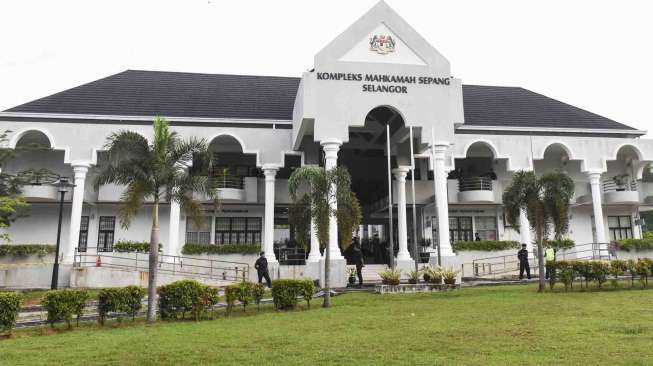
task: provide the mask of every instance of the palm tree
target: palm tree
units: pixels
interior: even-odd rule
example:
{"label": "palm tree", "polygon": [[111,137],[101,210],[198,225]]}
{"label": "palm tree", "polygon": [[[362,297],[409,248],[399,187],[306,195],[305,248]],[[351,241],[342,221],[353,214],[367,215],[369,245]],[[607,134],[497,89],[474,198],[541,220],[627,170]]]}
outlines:
{"label": "palm tree", "polygon": [[[362,215],[360,205],[355,195],[351,190],[351,177],[344,167],[336,167],[329,170],[315,166],[304,166],[293,171],[288,182],[290,196],[294,203],[294,210],[304,209],[303,214],[295,212],[293,216],[299,219],[309,220],[314,217],[314,223],[320,245],[327,247],[325,251],[325,270],[324,307],[330,307],[331,303],[330,294],[330,254],[328,249],[329,235],[329,216],[335,214],[338,218],[338,222],[348,227],[349,238],[341,238],[341,244],[345,239],[349,243],[354,228],[359,225]],[[337,207],[334,211],[331,206],[337,202]],[[341,235],[347,228],[340,228]]]}
{"label": "palm tree", "polygon": [[95,182],[96,186],[111,183],[127,186],[121,198],[122,204],[118,213],[121,226],[127,230],[131,221],[140,210],[147,199],[153,201],[152,227],[151,231],[149,257],[148,302],[147,321],[152,322],[156,320],[156,293],[159,233],[159,205],[162,199],[168,202],[178,202],[190,217],[198,219],[201,214],[201,203],[193,198],[193,192],[203,193],[216,200],[216,192],[206,175],[195,174],[197,167],[188,168],[196,161],[203,161],[211,169],[211,158],[205,140],[193,138],[184,141],[174,132],[170,131],[168,122],[164,119],[157,117],[153,123],[154,135],[151,142],[136,132],[120,131],[111,135],[106,143],[107,161],[101,167]]}
{"label": "palm tree", "polygon": [[[555,239],[561,239],[568,229],[569,219],[568,215],[570,200],[574,193],[574,182],[567,174],[559,172],[549,173],[538,178],[533,171],[519,171],[514,173],[512,183],[503,193],[503,200],[507,223],[520,230],[529,229],[534,232],[537,245],[539,284],[538,292],[544,292],[545,286],[543,245],[549,234],[551,228],[553,228]],[[519,228],[519,218],[521,210],[525,210],[531,228]]]}

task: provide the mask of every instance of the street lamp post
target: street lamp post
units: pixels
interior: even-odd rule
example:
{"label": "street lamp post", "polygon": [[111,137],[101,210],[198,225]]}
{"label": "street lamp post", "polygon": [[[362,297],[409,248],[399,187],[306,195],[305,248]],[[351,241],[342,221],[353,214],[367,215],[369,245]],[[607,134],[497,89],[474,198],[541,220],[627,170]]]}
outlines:
{"label": "street lamp post", "polygon": [[61,233],[63,213],[63,208],[64,198],[68,188],[74,186],[74,184],[71,184],[68,178],[63,177],[59,177],[58,181],[54,184],[58,187],[58,192],[60,193],[59,208],[59,213],[56,244],[55,261],[53,267],[51,283],[51,289],[54,290],[58,288],[59,265]]}

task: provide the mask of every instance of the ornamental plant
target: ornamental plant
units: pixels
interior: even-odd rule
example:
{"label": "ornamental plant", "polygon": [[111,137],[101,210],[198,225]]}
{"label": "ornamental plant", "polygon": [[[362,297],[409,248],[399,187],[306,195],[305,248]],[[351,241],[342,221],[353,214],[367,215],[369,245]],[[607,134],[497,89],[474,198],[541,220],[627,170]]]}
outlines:
{"label": "ornamental plant", "polygon": [[452,245],[453,250],[457,252],[460,251],[498,251],[516,249],[520,248],[520,244],[516,241],[494,240],[482,240],[478,241],[455,241]]}
{"label": "ornamental plant", "polygon": [[257,243],[258,244],[221,244],[217,245],[195,244],[189,243],[191,244],[185,244],[182,249],[182,254],[187,255],[210,254],[258,254],[261,249],[261,245]]}
{"label": "ornamental plant", "polygon": [[400,269],[394,268],[387,268],[387,269],[379,273],[379,275],[382,279],[382,283],[388,285],[399,285],[402,271]]}
{"label": "ornamental plant", "polygon": [[53,290],[46,292],[41,303],[44,308],[47,312],[47,322],[53,327],[55,322],[62,321],[66,322],[68,329],[72,328],[71,322],[74,315],[76,315],[77,327],[79,324],[79,320],[83,313],[83,310],[89,298],[88,291],[81,289],[63,289],[59,290]]}
{"label": "ornamental plant", "polygon": [[159,309],[162,319],[178,319],[181,314],[181,319],[185,319],[186,313],[190,313],[195,320],[198,320],[218,303],[219,298],[217,289],[205,285],[195,280],[181,280],[158,288],[159,302]]}
{"label": "ornamental plant", "polygon": [[15,324],[17,319],[20,306],[21,295],[16,292],[0,292],[0,331],[5,332],[10,335]]}
{"label": "ornamental plant", "polygon": [[615,259],[610,262],[610,269],[609,273],[614,277],[612,278],[611,279],[611,283],[614,288],[618,288],[618,277],[623,275],[627,269],[627,262],[623,260],[619,260]]}
{"label": "ornamental plant", "polygon": [[110,288],[102,289],[98,295],[98,312],[99,314],[98,321],[100,325],[104,325],[106,318],[109,313],[116,313],[118,321],[122,321],[122,315],[127,314],[131,316],[133,321],[142,307],[142,300],[145,295],[145,289],[141,287],[132,285],[122,288]]}
{"label": "ornamental plant", "polygon": [[651,274],[651,269],[653,266],[653,261],[647,258],[641,258],[636,261],[635,268],[637,274],[641,278],[639,279],[642,287],[648,287],[648,278]]}
{"label": "ornamental plant", "polygon": [[282,279],[273,281],[272,286],[272,293],[274,306],[278,310],[286,310],[295,309],[298,302],[298,298],[303,298],[310,308],[310,301],[314,295],[315,289],[314,282],[309,279]]}
{"label": "ornamental plant", "polygon": [[599,289],[601,289],[603,284],[607,281],[607,276],[610,271],[610,263],[603,261],[591,261],[589,269],[591,270],[592,274],[592,278],[596,279]]}
{"label": "ornamental plant", "polygon": [[148,322],[154,322],[156,318],[156,311],[158,248],[160,242],[159,207],[161,202],[177,202],[192,219],[199,220],[202,214],[202,204],[194,198],[193,192],[207,195],[217,203],[217,187],[213,182],[213,170],[212,157],[205,140],[192,138],[184,140],[175,132],[171,131],[168,123],[165,119],[157,117],[153,123],[153,137],[150,141],[136,132],[124,130],[114,133],[109,137],[105,147],[107,159],[101,168],[95,180],[96,186],[112,183],[127,186],[121,198],[122,204],[118,213],[122,227],[127,229],[133,219],[142,208],[147,200],[152,200],[152,220],[149,250],[148,301],[147,318]]}
{"label": "ornamental plant", "polygon": [[37,255],[41,257],[55,252],[55,246],[47,244],[6,244],[4,245],[0,245],[0,257],[11,255],[14,256],[20,256]]}
{"label": "ornamental plant", "polygon": [[422,273],[422,271],[420,270],[412,270],[408,272],[408,282],[411,284],[417,284]]}
{"label": "ornamental plant", "polygon": [[227,304],[227,313],[230,313],[235,304],[236,301],[239,301],[243,307],[243,312],[246,312],[247,305],[253,301],[258,305],[259,305],[265,291],[265,288],[263,284],[253,283],[248,281],[245,281],[230,285],[225,288],[225,296]]}
{"label": "ornamental plant", "polygon": [[461,271],[455,270],[451,267],[446,269],[441,270],[442,278],[445,284],[450,285],[454,285],[456,284],[457,276],[460,272]]}

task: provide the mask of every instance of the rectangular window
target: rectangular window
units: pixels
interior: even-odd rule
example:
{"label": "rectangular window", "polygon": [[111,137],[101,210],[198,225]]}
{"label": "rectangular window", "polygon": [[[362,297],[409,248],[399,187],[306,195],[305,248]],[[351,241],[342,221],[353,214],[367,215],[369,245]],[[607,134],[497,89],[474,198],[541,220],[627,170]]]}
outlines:
{"label": "rectangular window", "polygon": [[492,216],[477,216],[474,218],[475,222],[475,228],[481,240],[497,240],[497,226],[496,217]]}
{"label": "rectangular window", "polygon": [[210,244],[211,218],[209,217],[202,217],[198,220],[194,220],[190,218],[187,218],[186,231],[186,243],[199,244],[203,244],[205,245]]}
{"label": "rectangular window", "polygon": [[88,243],[89,216],[82,216],[81,218],[78,245],[78,252],[86,252]]}
{"label": "rectangular window", "polygon": [[609,229],[610,239],[612,241],[630,238],[633,238],[632,225],[631,216],[608,216],[608,225]]}
{"label": "rectangular window", "polygon": [[261,222],[261,218],[243,217],[216,217],[215,232],[215,244],[260,244],[261,240],[261,230],[262,226]]}
{"label": "rectangular window", "polygon": [[449,220],[450,239],[451,243],[459,241],[468,241],[473,240],[472,225],[472,217],[451,217],[450,215]]}
{"label": "rectangular window", "polygon": [[98,239],[97,252],[109,252],[113,250],[114,237],[115,229],[115,216],[100,216],[99,221],[99,228]]}

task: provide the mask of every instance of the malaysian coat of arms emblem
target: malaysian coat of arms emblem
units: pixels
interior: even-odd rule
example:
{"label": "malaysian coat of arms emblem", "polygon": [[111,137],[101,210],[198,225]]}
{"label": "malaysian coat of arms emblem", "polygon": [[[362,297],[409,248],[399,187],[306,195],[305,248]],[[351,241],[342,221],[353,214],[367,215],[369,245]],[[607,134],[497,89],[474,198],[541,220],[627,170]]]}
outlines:
{"label": "malaysian coat of arms emblem", "polygon": [[387,54],[395,51],[395,42],[393,38],[389,35],[374,35],[370,40],[370,50],[377,53],[382,54]]}

